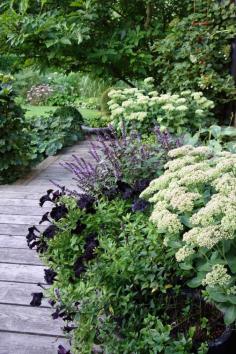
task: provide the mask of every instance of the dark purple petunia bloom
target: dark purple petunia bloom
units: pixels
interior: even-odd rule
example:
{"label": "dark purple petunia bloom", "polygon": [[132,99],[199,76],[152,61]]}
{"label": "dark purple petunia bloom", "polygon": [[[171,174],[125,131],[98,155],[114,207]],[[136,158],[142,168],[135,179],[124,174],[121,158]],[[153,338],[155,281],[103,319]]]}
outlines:
{"label": "dark purple petunia bloom", "polygon": [[139,211],[141,212],[145,211],[145,209],[149,206],[149,202],[145,200],[141,199],[137,199],[132,205],[132,211],[135,212]]}
{"label": "dark purple petunia bloom", "polygon": [[77,199],[77,204],[80,209],[84,209],[89,212],[89,211],[93,210],[93,205],[95,201],[95,198],[87,194],[83,194],[83,196],[82,194],[78,200]]}
{"label": "dark purple petunia bloom", "polygon": [[84,250],[83,259],[87,261],[94,259],[96,255],[95,252],[95,251],[99,244],[99,241],[97,239],[97,235],[95,234],[90,234],[86,239],[85,245],[84,246]]}
{"label": "dark purple petunia bloom", "polygon": [[49,239],[53,238],[58,230],[58,227],[55,225],[49,225],[45,230],[44,229],[43,236]]}
{"label": "dark purple petunia bloom", "polygon": [[81,257],[83,256],[79,257],[75,263],[74,268],[75,273],[76,277],[80,277],[82,273],[84,273],[86,270],[86,268],[84,264],[83,263],[83,257]]}
{"label": "dark purple petunia bloom", "polygon": [[48,201],[51,202],[52,202],[52,198],[50,196],[53,191],[54,190],[50,189],[47,191],[47,194],[42,196],[40,199],[39,204],[42,208],[43,207],[44,203]]}
{"label": "dark purple petunia bloom", "polygon": [[51,269],[45,269],[44,272],[45,273],[44,278],[47,283],[47,284],[52,285],[54,281],[57,274],[56,272],[55,272]]}
{"label": "dark purple petunia bloom", "polygon": [[42,217],[41,222],[40,220],[39,224],[43,224],[42,223],[47,221],[50,222],[50,221],[48,217],[49,216],[49,212],[46,212]]}
{"label": "dark purple petunia bloom", "polygon": [[59,345],[58,348],[58,354],[70,354],[71,353],[70,350],[66,350],[62,345]]}
{"label": "dark purple petunia bloom", "polygon": [[65,327],[64,325],[63,331],[67,333],[69,333],[75,329],[77,328],[75,326],[71,326],[67,325]]}
{"label": "dark purple petunia bloom", "polygon": [[58,221],[64,217],[68,212],[68,210],[65,205],[57,205],[59,206],[55,206],[52,210],[50,214],[51,218],[55,220],[56,221]]}
{"label": "dark purple petunia bloom", "polygon": [[134,194],[134,191],[130,185],[120,180],[118,181],[117,182],[117,188],[120,193],[122,197],[122,198],[127,199],[131,198]]}
{"label": "dark purple petunia bloom", "polygon": [[31,306],[35,307],[39,307],[41,304],[43,296],[43,293],[41,292],[39,293],[32,293],[33,298],[30,303]]}
{"label": "dark purple petunia bloom", "polygon": [[77,235],[81,234],[81,233],[86,227],[86,225],[82,223],[81,222],[79,219],[74,230],[72,230],[72,234],[73,233]]}

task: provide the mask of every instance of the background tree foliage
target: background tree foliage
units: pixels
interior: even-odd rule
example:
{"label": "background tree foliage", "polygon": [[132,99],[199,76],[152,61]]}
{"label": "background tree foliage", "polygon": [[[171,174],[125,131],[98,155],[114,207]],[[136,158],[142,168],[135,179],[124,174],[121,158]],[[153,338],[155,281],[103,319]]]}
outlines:
{"label": "background tree foliage", "polygon": [[10,1],[3,2],[1,9],[0,29],[1,33],[0,40],[1,52],[14,52],[24,56],[27,64],[34,62],[39,63],[44,66],[58,66],[67,70],[94,70],[98,76],[108,75],[123,80],[143,78],[154,74],[154,54],[151,49],[153,43],[164,35],[166,27],[175,16],[181,17],[186,14],[187,0],[164,1],[144,0],[100,0],[88,0],[72,1],[66,0],[58,1],[36,0]]}

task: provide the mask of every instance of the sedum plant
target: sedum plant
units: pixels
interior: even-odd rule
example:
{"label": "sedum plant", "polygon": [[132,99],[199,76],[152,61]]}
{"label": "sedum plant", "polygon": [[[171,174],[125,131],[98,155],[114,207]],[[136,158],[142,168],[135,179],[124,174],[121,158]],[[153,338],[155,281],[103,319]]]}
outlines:
{"label": "sedum plant", "polygon": [[160,125],[161,129],[169,129],[170,132],[180,134],[188,130],[195,131],[211,122],[213,118],[211,111],[214,106],[213,102],[204,97],[203,92],[192,92],[186,89],[178,94],[173,94],[169,93],[161,94],[156,91],[153,84],[154,80],[150,77],[145,79],[141,89],[137,88],[128,88],[116,90],[114,89],[107,94],[111,99],[108,103],[111,113],[112,123],[116,129],[121,130],[123,120],[129,129],[136,128],[143,132],[147,132],[156,124]]}
{"label": "sedum plant", "polygon": [[169,152],[169,157],[174,158],[165,165],[166,171],[162,176],[152,181],[148,188],[140,196],[149,200],[154,206],[150,219],[156,226],[163,243],[169,252],[173,253],[182,271],[187,273],[192,279],[187,284],[191,287],[204,289],[204,295],[220,309],[225,315],[225,321],[228,325],[236,320],[236,213],[236,155],[229,152],[214,153],[210,148],[204,146],[196,147],[186,145]]}

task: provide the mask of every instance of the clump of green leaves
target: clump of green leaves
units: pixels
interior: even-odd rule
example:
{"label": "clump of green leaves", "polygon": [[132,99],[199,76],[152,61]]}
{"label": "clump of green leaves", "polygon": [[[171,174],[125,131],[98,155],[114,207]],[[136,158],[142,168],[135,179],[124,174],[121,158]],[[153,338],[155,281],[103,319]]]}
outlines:
{"label": "clump of green leaves", "polygon": [[54,155],[57,151],[66,146],[70,146],[77,141],[83,139],[83,133],[81,127],[83,122],[83,118],[80,112],[76,108],[71,106],[58,108],[53,114],[46,117],[41,117],[31,120],[31,131],[32,137],[31,143],[34,148],[35,152],[38,156],[38,159],[40,159],[47,156]]}
{"label": "clump of green leaves", "polygon": [[30,146],[30,136],[28,132],[28,125],[25,120],[23,111],[14,101],[14,92],[12,88],[12,84],[13,78],[8,75],[0,74],[0,183],[8,183],[13,181],[20,177],[22,173],[26,171],[29,167],[33,158],[32,150]]}
{"label": "clump of green leaves", "polygon": [[164,91],[178,92],[179,91],[189,89],[196,91],[202,90],[205,96],[215,102],[218,114],[219,112],[219,107],[222,114],[222,104],[233,101],[236,93],[234,79],[230,74],[231,56],[231,45],[232,41],[235,37],[236,27],[236,7],[233,1],[228,0],[226,1],[195,1],[195,10],[193,1],[190,5],[191,10],[190,14],[182,18],[175,18],[169,25],[166,32],[166,36],[162,40],[158,40],[153,46],[153,50],[156,54],[155,64],[157,69],[160,88]]}

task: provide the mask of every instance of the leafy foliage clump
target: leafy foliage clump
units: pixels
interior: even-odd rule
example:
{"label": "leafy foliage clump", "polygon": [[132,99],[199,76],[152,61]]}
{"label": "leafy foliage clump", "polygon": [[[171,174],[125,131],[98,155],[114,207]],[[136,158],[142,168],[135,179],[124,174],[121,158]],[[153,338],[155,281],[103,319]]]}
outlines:
{"label": "leafy foliage clump", "polygon": [[30,141],[30,136],[28,132],[28,125],[25,119],[23,110],[14,103],[14,92],[12,88],[12,77],[8,75],[0,74],[0,183],[6,183],[11,182],[20,177],[23,172],[25,172],[31,163],[33,156]]}
{"label": "leafy foliage clump", "polygon": [[83,139],[83,133],[81,127],[82,122],[83,124],[83,118],[80,112],[74,107],[69,106],[67,107],[62,107],[57,109],[53,114],[46,117],[35,118],[31,123],[32,139],[31,143],[33,146],[37,155],[41,156],[41,158],[52,155],[54,155],[57,151],[66,146],[70,146],[77,141]]}

